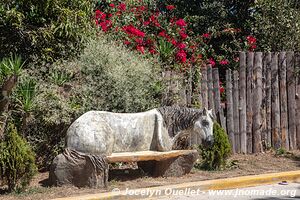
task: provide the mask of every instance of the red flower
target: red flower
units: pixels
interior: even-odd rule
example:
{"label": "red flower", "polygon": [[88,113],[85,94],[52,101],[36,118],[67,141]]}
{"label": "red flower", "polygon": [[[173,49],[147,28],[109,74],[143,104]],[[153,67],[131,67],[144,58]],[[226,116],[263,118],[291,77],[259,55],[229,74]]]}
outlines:
{"label": "red flower", "polygon": [[151,15],[149,19],[150,22],[155,22],[156,20],[156,16],[152,15]]}
{"label": "red flower", "polygon": [[112,16],[112,14],[110,13],[106,15],[108,16],[106,17],[111,18]]}
{"label": "red flower", "polygon": [[256,45],[252,45],[250,48],[251,52],[252,51],[258,47]]}
{"label": "red flower", "polygon": [[166,9],[170,11],[175,9],[175,6],[173,5],[168,5],[167,4]]}
{"label": "red flower", "polygon": [[247,36],[247,42],[249,46],[249,50],[252,51],[257,48],[256,44],[256,40],[257,41],[255,37],[251,36]]}
{"label": "red flower", "polygon": [[173,24],[176,19],[176,17],[172,17],[170,20],[170,22],[173,26]]}
{"label": "red flower", "polygon": [[95,12],[95,16],[98,18],[101,14],[102,12],[100,10],[96,10]]}
{"label": "red flower", "polygon": [[107,32],[108,28],[107,24],[104,22],[100,22],[100,25],[103,32]]}
{"label": "red flower", "polygon": [[177,41],[173,38],[172,37],[171,42],[175,47],[177,45]]}
{"label": "red flower", "polygon": [[167,36],[165,31],[160,31],[162,32],[159,32],[158,36],[162,37],[166,37]]}
{"label": "red flower", "polygon": [[146,9],[146,7],[144,6],[140,6],[138,9],[141,11],[145,11]]}
{"label": "red flower", "polygon": [[149,49],[150,54],[156,54],[157,52],[154,48],[150,48],[152,49]]}
{"label": "red flower", "polygon": [[182,39],[185,40],[188,36],[184,31],[180,31],[179,33]]}
{"label": "red flower", "polygon": [[213,58],[210,58],[209,60],[209,64],[213,65],[211,66],[214,67],[216,63]]}
{"label": "red flower", "polygon": [[247,36],[247,40],[248,44],[251,44],[249,45],[254,44],[256,43],[256,38],[252,36]]}
{"label": "red flower", "polygon": [[157,21],[156,21],[152,24],[155,24],[153,25],[159,28],[161,27],[160,23]]}
{"label": "red flower", "polygon": [[145,53],[145,51],[144,46],[139,45],[135,48],[143,54]]}
{"label": "red flower", "polygon": [[152,43],[154,42],[150,39],[148,39],[144,42],[148,45],[154,44]]}
{"label": "red flower", "polygon": [[222,94],[226,91],[225,90],[223,86],[220,86],[219,90],[221,95]]}
{"label": "red flower", "polygon": [[96,18],[101,18],[99,19],[104,20],[106,18],[106,14],[100,11],[101,10],[96,10],[95,13]]}
{"label": "red flower", "polygon": [[140,37],[145,37],[145,33],[136,28],[132,25],[127,25],[129,26],[125,26],[122,28],[123,30],[124,31],[128,34]]}
{"label": "red flower", "polygon": [[116,7],[115,6],[115,4],[111,3],[108,5],[112,8]]}
{"label": "red flower", "polygon": [[143,24],[144,26],[148,26],[150,23],[150,21],[144,21]]}
{"label": "red flower", "polygon": [[121,3],[118,5],[118,9],[121,11],[126,11],[126,4],[125,3]]}
{"label": "red flower", "polygon": [[186,48],[186,45],[184,43],[181,43],[177,44],[177,46],[178,49],[182,49]]}
{"label": "red flower", "polygon": [[141,38],[135,40],[135,41],[138,45],[142,45],[143,43],[143,39],[139,39]]}
{"label": "red flower", "polygon": [[227,60],[222,60],[218,63],[221,65],[228,65],[229,63],[229,61]]}
{"label": "red flower", "polygon": [[186,22],[182,19],[180,19],[176,21],[176,25],[180,27],[184,27],[187,26]]}
{"label": "red flower", "polygon": [[209,33],[205,33],[201,36],[204,38],[205,38],[209,39],[211,36],[211,34]]}
{"label": "red flower", "polygon": [[107,20],[100,22],[99,26],[100,24],[102,31],[107,32],[107,31],[112,25],[112,24],[111,20]]}
{"label": "red flower", "polygon": [[130,45],[132,43],[129,41],[124,41],[125,46],[126,45]]}
{"label": "red flower", "polygon": [[176,58],[179,62],[184,63],[186,62],[187,58],[186,57],[187,55],[185,51],[183,50],[179,50],[176,54]]}

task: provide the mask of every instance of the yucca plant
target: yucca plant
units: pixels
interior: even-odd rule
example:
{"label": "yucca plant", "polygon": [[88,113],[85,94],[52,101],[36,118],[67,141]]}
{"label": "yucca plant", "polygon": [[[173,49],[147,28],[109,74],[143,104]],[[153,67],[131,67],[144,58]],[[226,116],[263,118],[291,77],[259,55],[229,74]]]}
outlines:
{"label": "yucca plant", "polygon": [[161,60],[164,64],[168,64],[168,61],[172,59],[171,58],[173,55],[175,51],[175,49],[173,45],[169,42],[165,40],[161,39],[160,40],[159,38],[158,43],[156,47],[157,53],[158,51],[161,59]]}
{"label": "yucca plant", "polygon": [[27,118],[31,115],[29,114],[33,111],[35,104],[34,99],[35,101],[36,91],[36,81],[32,79],[26,79],[19,84],[17,88],[16,93],[18,105],[17,106],[19,112],[20,110],[22,117],[22,131],[24,130],[27,124]]}
{"label": "yucca plant", "polygon": [[19,104],[24,112],[27,113],[31,112],[34,106],[34,98],[36,94],[36,81],[32,79],[28,79],[24,81],[23,81],[18,85],[17,90],[17,100],[19,103]]}
{"label": "yucca plant", "polygon": [[24,64],[21,57],[16,55],[11,55],[11,57],[9,58],[4,58],[0,63],[0,72],[3,77],[9,76],[11,75],[15,75],[19,76],[21,72],[22,68]]}
{"label": "yucca plant", "polygon": [[71,80],[72,76],[73,75],[67,72],[63,71],[54,70],[51,74],[50,79],[51,79],[53,83],[59,86],[61,86],[65,83]]}

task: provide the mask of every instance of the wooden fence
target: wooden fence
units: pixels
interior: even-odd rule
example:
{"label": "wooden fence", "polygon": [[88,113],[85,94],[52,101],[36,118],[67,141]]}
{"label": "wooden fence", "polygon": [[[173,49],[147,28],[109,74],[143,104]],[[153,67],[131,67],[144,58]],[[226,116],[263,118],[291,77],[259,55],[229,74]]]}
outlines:
{"label": "wooden fence", "polygon": [[[240,52],[239,67],[237,70],[227,70],[226,75],[226,101],[222,103],[220,96],[219,75],[219,70],[209,65],[201,67],[201,84],[198,86],[192,85],[195,90],[201,93],[196,95],[197,100],[200,101],[201,107],[205,107],[214,110],[218,120],[223,128],[226,130],[234,153],[252,153],[261,152],[268,148],[273,147],[276,149],[281,148],[288,150],[300,149],[300,79],[298,74],[300,66],[300,54],[293,52],[270,52],[266,53],[258,52]],[[191,82],[187,79],[184,89],[185,92],[179,92],[180,99],[184,99],[181,104],[189,105],[195,96],[194,92],[191,92]]]}
{"label": "wooden fence", "polygon": [[300,80],[298,75],[300,61],[300,57],[298,53],[290,52],[275,52],[271,53],[251,52],[240,52],[240,60],[239,69],[234,71],[228,70],[226,74],[226,112],[227,132],[234,152],[239,153],[253,153],[260,152],[269,147],[274,147],[275,149],[282,148],[289,150],[300,148],[300,100],[299,96],[300,88]]}

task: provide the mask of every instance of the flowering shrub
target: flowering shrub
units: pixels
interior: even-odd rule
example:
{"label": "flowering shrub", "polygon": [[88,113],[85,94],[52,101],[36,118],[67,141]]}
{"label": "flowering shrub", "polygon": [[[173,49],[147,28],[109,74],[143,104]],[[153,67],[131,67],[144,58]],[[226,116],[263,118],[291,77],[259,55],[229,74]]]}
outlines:
{"label": "flowering shrub", "polygon": [[[95,13],[95,22],[101,31],[113,35],[117,40],[121,40],[129,49],[137,51],[146,56],[153,56],[158,58],[165,69],[178,69],[185,73],[187,68],[194,66],[201,66],[204,64],[210,64],[214,67],[219,67],[221,71],[221,76],[225,74],[223,70],[230,68],[236,68],[238,65],[238,52],[242,50],[248,50],[253,51],[256,47],[256,39],[252,36],[242,37],[241,33],[241,29],[229,27],[226,27],[222,30],[215,30],[205,33],[197,33],[193,32],[193,24],[190,23],[188,18],[179,18],[175,16],[176,6],[168,4],[157,3],[155,0],[154,3],[146,3],[142,0],[133,2],[129,4],[117,0],[108,2],[102,1],[97,6]],[[219,44],[219,49],[212,48]],[[220,88],[221,93],[224,93],[224,88]],[[219,41],[228,41],[226,44]]]}
{"label": "flowering shrub", "polygon": [[[148,4],[143,1],[138,1],[128,4],[118,1],[112,1],[108,2],[102,1],[97,7],[95,11],[95,21],[100,30],[104,32],[113,34],[123,41],[130,49],[138,51],[143,54],[157,55],[166,68],[178,67],[181,69],[195,65],[201,65],[203,62],[212,64],[215,67],[235,67],[238,61],[237,56],[237,51],[246,49],[253,51],[256,47],[256,39],[252,36],[236,39],[237,35],[242,30],[228,27],[221,31],[217,31],[199,34],[193,32],[190,27],[194,26],[188,20],[176,17],[174,13],[176,8],[174,5],[157,4]],[[227,40],[231,40],[235,48],[223,46],[224,52],[217,52],[211,48],[211,43],[225,37]]]}

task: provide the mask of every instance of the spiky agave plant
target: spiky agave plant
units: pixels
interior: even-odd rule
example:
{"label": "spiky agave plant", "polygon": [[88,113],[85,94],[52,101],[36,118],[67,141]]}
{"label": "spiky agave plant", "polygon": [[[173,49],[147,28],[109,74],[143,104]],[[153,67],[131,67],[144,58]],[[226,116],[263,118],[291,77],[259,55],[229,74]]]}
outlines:
{"label": "spiky agave plant", "polygon": [[35,99],[37,87],[37,84],[35,80],[31,79],[26,79],[22,81],[21,81],[17,88],[16,93],[16,99],[18,103],[17,108],[20,113],[21,113],[22,117],[22,131],[24,130],[27,124],[27,119],[34,108],[35,104]]}

